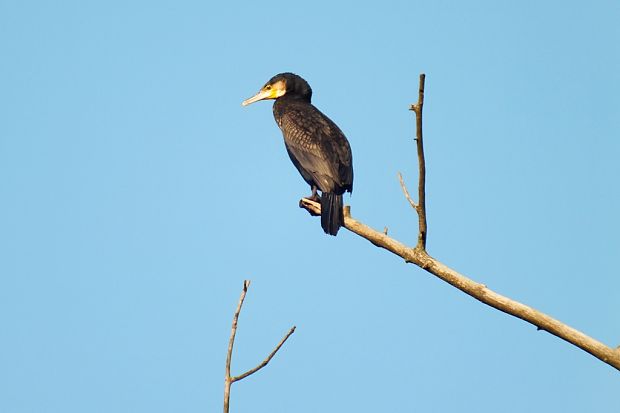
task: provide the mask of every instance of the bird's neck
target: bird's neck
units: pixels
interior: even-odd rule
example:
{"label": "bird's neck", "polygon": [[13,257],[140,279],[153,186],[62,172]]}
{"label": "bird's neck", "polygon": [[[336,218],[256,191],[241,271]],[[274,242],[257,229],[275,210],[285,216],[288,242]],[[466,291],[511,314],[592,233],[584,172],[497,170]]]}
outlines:
{"label": "bird's neck", "polygon": [[276,100],[276,103],[298,102],[311,103],[311,99],[310,96],[303,95],[297,94],[285,94]]}

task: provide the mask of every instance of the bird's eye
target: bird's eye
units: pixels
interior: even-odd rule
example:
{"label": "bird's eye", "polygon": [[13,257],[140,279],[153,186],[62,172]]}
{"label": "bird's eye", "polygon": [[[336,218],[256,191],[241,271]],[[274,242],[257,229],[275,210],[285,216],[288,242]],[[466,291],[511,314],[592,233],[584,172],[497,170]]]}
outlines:
{"label": "bird's eye", "polygon": [[271,90],[272,86],[270,85],[266,85],[265,88],[267,90]]}

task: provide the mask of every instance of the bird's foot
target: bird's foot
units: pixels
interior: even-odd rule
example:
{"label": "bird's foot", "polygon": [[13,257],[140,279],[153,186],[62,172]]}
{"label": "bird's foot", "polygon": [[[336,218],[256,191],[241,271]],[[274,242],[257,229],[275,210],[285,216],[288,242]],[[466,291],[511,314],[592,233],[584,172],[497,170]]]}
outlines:
{"label": "bird's foot", "polygon": [[311,186],[312,192],[310,196],[305,198],[307,199],[314,202],[320,203],[321,201],[321,199],[319,195],[318,194],[318,188],[315,186]]}

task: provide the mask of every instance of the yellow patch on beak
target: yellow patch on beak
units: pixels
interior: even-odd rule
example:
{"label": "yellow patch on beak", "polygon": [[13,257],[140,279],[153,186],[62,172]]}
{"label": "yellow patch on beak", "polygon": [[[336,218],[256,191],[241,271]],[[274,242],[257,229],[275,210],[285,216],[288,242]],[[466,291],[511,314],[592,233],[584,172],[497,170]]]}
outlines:
{"label": "yellow patch on beak", "polygon": [[272,99],[276,99],[282,96],[286,93],[286,85],[284,80],[281,80],[272,84],[265,85],[257,94],[252,97],[247,99],[242,102],[242,106],[246,106],[250,104],[261,100]]}

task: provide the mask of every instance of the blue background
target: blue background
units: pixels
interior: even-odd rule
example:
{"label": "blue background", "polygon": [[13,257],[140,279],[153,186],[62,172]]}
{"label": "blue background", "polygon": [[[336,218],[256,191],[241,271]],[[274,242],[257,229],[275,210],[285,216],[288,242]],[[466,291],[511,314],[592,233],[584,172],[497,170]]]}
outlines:
{"label": "blue background", "polygon": [[426,273],[343,229],[336,239],[322,233],[318,220],[297,207],[298,199],[310,191],[288,159],[268,102],[244,108],[239,105],[275,73],[292,70],[306,78],[314,89],[314,103],[340,125],[354,148],[355,190],[349,202],[354,217],[411,245],[415,244],[418,220],[402,195],[396,175],[401,170],[414,193],[417,177],[413,115],[407,107],[417,99],[418,73],[427,73],[425,131],[428,180],[429,252],[438,259],[503,294],[533,306],[614,347],[620,344],[620,218],[620,45],[620,7],[616,1],[572,2],[327,2],[77,1],[40,2],[1,0],[0,13],[0,412],[206,412],[221,411],[225,357],[232,315],[245,278],[253,280],[240,321],[232,374],[239,374],[259,363],[293,324],[298,329],[266,369],[233,386],[231,412],[419,411],[430,412],[619,411],[619,372],[561,340],[481,304]]}

